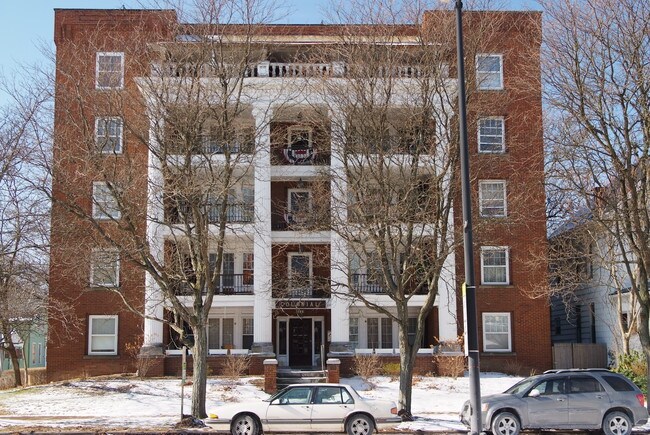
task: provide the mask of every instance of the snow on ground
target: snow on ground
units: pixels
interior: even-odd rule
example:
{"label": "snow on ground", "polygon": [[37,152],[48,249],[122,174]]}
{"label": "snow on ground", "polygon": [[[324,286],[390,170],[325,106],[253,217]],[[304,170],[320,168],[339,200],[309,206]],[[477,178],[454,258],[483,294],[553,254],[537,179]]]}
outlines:
{"label": "snow on ground", "polygon": [[[131,377],[111,377],[64,382],[0,392],[0,432],[10,428],[22,430],[35,427],[69,429],[97,427],[104,428],[138,429],[149,428],[169,428],[180,420],[180,406],[181,388],[179,380],[170,378],[142,380]],[[413,415],[418,417],[416,421],[400,425],[398,429],[411,430],[465,430],[464,426],[459,423],[458,415],[462,405],[469,396],[469,378],[418,377],[413,389]],[[259,377],[247,377],[236,381],[220,378],[209,379],[207,389],[208,411],[226,403],[262,400],[269,396],[260,389],[264,380]],[[362,396],[373,398],[391,398],[396,401],[398,394],[398,382],[387,377],[376,377],[371,379],[371,385],[364,383],[359,377],[341,380],[359,391]],[[481,391],[483,395],[502,392],[521,378],[492,373],[482,373],[481,378]],[[184,412],[189,415],[191,386],[184,389]]]}
{"label": "snow on ground", "polygon": [[[140,380],[131,376],[98,378],[54,383],[47,385],[0,391],[0,432],[34,430],[60,431],[65,430],[157,430],[164,431],[170,428],[180,420],[181,380],[172,378]],[[469,398],[469,380],[466,376],[459,378],[437,377],[416,377],[413,389],[412,408],[416,421],[401,424],[397,429],[412,433],[417,430],[442,432],[449,431],[466,431],[465,427],[460,424],[458,415],[464,401]],[[236,402],[259,401],[269,396],[260,389],[264,384],[262,377],[248,377],[237,380],[218,378],[209,379],[207,389],[208,413],[223,404]],[[357,377],[341,380],[359,391],[361,395],[370,398],[389,398],[396,401],[398,394],[398,382],[387,377],[373,377],[368,384]],[[481,394],[486,395],[502,392],[521,379],[497,373],[481,373]],[[184,388],[184,412],[189,415],[191,391],[191,386]],[[649,433],[649,425],[634,429]]]}

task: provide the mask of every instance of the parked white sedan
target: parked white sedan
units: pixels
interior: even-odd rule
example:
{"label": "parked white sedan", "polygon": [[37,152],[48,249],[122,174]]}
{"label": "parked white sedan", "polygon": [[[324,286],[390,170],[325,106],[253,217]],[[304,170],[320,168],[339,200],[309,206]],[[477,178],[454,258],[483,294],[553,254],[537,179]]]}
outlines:
{"label": "parked white sedan", "polygon": [[205,420],[206,424],[217,430],[230,430],[233,435],[258,435],[262,430],[266,432],[346,432],[351,435],[367,435],[378,429],[393,427],[402,421],[397,415],[397,408],[395,402],[384,400],[375,400],[363,398],[349,385],[316,383],[317,384],[295,384],[287,387],[265,401],[229,404],[218,408],[209,414],[209,418]]}

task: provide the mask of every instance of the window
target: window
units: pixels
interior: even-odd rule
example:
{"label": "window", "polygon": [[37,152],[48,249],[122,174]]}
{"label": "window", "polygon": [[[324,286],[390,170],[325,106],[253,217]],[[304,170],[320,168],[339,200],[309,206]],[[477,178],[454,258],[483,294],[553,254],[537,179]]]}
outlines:
{"label": "window", "polygon": [[478,121],[478,151],[481,153],[501,153],[505,152],[505,140],[504,129],[505,123],[504,118],[498,117],[491,117],[487,118],[480,118]]}
{"label": "window", "polygon": [[121,117],[101,117],[96,119],[95,128],[95,139],[98,150],[103,154],[121,154],[123,145],[123,122]]}
{"label": "window", "polygon": [[309,217],[312,207],[311,189],[288,189],[288,202],[286,222],[290,224],[299,223],[305,223]]}
{"label": "window", "polygon": [[232,349],[234,346],[234,318],[212,318],[208,320],[208,349]]}
{"label": "window", "polygon": [[349,320],[349,336],[350,344],[352,349],[356,349],[359,345],[359,317],[351,317]]}
{"label": "window", "polygon": [[242,268],[243,278],[242,276],[244,286],[252,286],[254,283],[254,253],[243,253],[243,263]]}
{"label": "window", "polygon": [[634,387],[632,384],[622,377],[613,375],[607,375],[602,378],[616,391],[635,391]]}
{"label": "window", "polygon": [[537,389],[541,395],[546,395],[565,394],[565,378],[558,378],[554,379],[551,379],[541,382],[534,387],[534,389]]}
{"label": "window", "polygon": [[486,352],[511,352],[511,346],[510,313],[483,313],[483,350]]}
{"label": "window", "polygon": [[367,318],[367,344],[368,348],[377,349],[377,348],[384,349],[388,349],[393,348],[392,326],[392,319],[386,318]]}
{"label": "window", "polygon": [[291,296],[298,297],[307,297],[311,296],[312,258],[310,253],[289,253],[289,287],[292,291]]}
{"label": "window", "polygon": [[288,144],[289,148],[295,150],[295,149],[299,150],[308,149],[312,148],[312,139],[313,133],[312,128],[308,127],[300,126],[292,126],[288,128]]}
{"label": "window", "polygon": [[318,387],[315,395],[314,404],[349,404],[354,403],[353,399],[348,392],[344,388],[338,387]]}
{"label": "window", "polygon": [[499,90],[503,89],[503,57],[499,54],[479,54],[476,58],[476,70],[477,86],[479,90]]}
{"label": "window", "polygon": [[117,201],[109,184],[104,182],[93,182],[93,211],[92,209],[93,218],[98,219],[120,219],[121,214]]}
{"label": "window", "polygon": [[253,342],[254,333],[254,329],[253,318],[242,318],[242,349],[251,349]]}
{"label": "window", "polygon": [[118,52],[101,52],[96,54],[96,89],[121,89],[124,85],[124,53]]}
{"label": "window", "polygon": [[506,181],[499,181],[491,180],[489,181],[479,181],[479,201],[480,215],[483,217],[505,217],[507,212],[506,201]]}
{"label": "window", "polygon": [[295,387],[287,390],[281,395],[272,401],[272,406],[273,404],[288,405],[305,405],[310,403],[311,399],[312,387]]}
{"label": "window", "polygon": [[117,287],[119,284],[119,270],[120,266],[119,253],[117,250],[93,250],[91,254],[91,261],[90,284],[95,287]]}
{"label": "window", "polygon": [[481,262],[482,284],[509,284],[509,252],[507,247],[481,247]]}
{"label": "window", "polygon": [[89,318],[89,332],[88,355],[117,355],[118,316],[114,315],[91,315]]}
{"label": "window", "polygon": [[570,386],[569,393],[575,394],[576,393],[590,393],[603,392],[604,389],[598,380],[590,376],[574,376],[570,378]]}

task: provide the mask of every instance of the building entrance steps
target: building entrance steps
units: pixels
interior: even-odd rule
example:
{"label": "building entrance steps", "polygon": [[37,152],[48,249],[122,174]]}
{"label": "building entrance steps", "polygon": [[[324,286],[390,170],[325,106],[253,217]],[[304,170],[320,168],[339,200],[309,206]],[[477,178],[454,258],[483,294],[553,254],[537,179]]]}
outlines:
{"label": "building entrance steps", "polygon": [[280,390],[291,384],[308,383],[327,383],[327,372],[319,367],[305,367],[295,368],[285,367],[277,369],[277,388]]}

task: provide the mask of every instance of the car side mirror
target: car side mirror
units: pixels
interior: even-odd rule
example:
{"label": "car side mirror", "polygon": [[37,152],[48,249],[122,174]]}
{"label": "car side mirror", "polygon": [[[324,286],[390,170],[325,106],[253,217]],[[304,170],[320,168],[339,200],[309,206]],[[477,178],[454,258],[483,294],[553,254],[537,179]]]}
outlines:
{"label": "car side mirror", "polygon": [[531,397],[535,398],[540,396],[541,394],[539,390],[538,389],[534,389],[529,392],[528,396]]}

